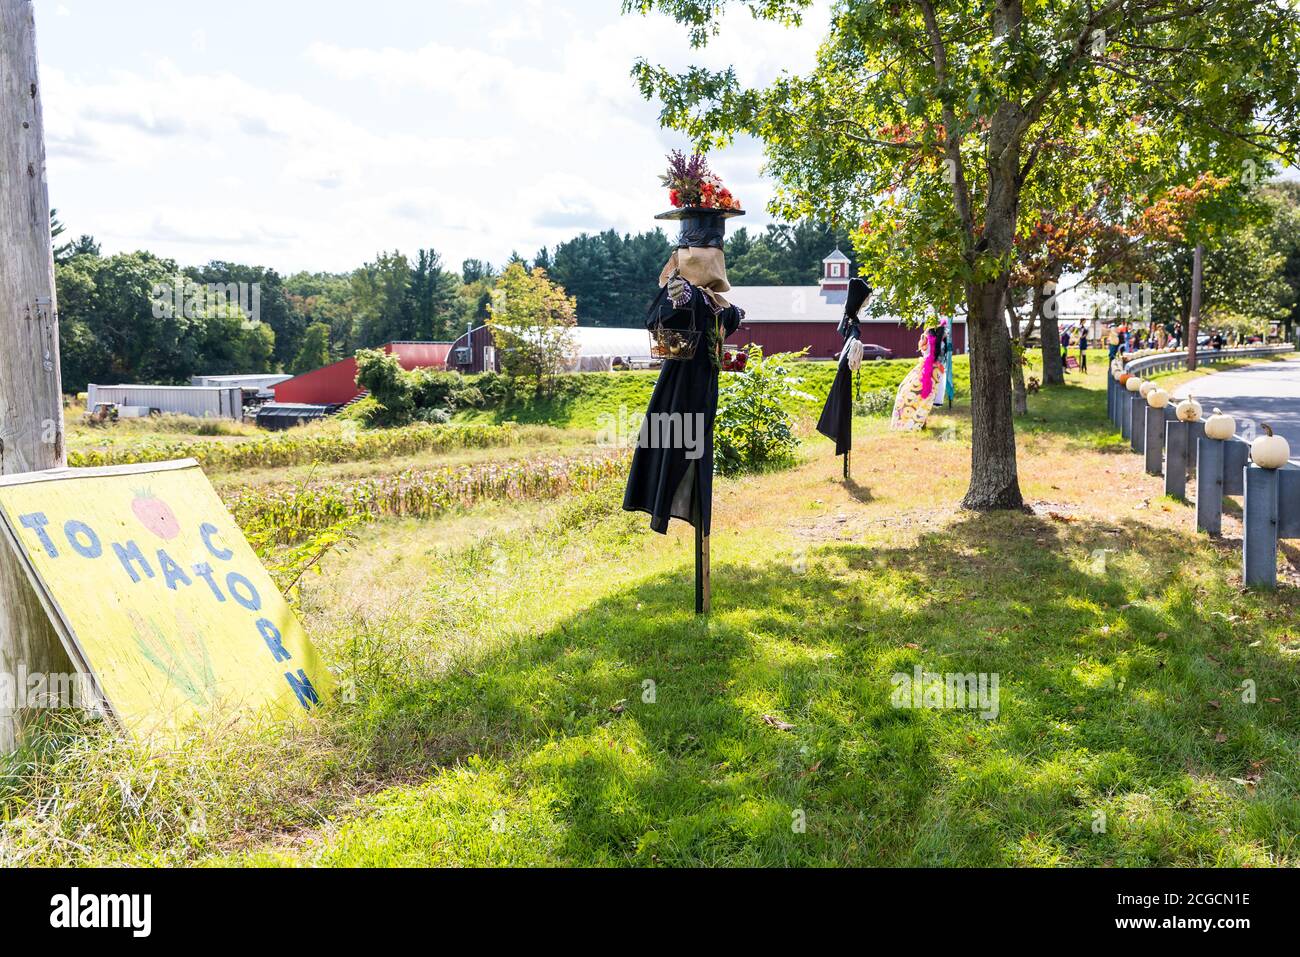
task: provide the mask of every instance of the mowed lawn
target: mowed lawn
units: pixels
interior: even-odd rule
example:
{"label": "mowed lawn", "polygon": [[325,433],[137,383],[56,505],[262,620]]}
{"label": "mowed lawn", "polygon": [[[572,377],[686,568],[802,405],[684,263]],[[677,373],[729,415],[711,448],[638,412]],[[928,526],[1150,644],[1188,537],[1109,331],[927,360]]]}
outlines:
{"label": "mowed lawn", "polygon": [[[1294,634],[1297,593],[1242,594],[1237,542],[1193,536],[1190,506],[1171,501],[1106,426],[1100,362],[1090,378],[1036,395],[1020,428],[1020,478],[1032,511],[976,516],[955,508],[967,482],[969,421],[963,409],[936,416],[925,435],[892,435],[880,420],[861,420],[848,484],[824,439],[809,438],[804,465],[785,472],[718,483],[714,523],[714,612],[706,621],[692,615],[691,535],[684,525],[661,537],[620,509],[621,486],[559,501],[489,506],[435,522],[381,521],[303,587],[304,622],[345,679],[346,701],[304,731],[239,748],[206,740],[166,756],[74,745],[40,758],[4,799],[5,839],[14,862],[174,862],[281,865],[1295,865],[1300,847],[1300,638]],[[997,717],[972,709],[897,708],[891,678],[915,670],[998,676]],[[40,801],[53,793],[86,803],[37,816]],[[124,767],[134,801],[116,797]]]}

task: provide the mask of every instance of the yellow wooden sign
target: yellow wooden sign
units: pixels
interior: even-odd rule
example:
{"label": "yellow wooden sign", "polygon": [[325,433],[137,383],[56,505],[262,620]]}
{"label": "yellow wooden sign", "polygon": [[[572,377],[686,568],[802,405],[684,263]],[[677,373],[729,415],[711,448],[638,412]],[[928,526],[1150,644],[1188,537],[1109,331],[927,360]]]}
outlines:
{"label": "yellow wooden sign", "polygon": [[197,721],[238,712],[288,717],[318,708],[333,683],[303,629],[196,462],[186,461],[104,468],[64,469],[0,478],[0,522],[76,665],[91,676],[109,712],[125,729],[141,737],[172,734]]}

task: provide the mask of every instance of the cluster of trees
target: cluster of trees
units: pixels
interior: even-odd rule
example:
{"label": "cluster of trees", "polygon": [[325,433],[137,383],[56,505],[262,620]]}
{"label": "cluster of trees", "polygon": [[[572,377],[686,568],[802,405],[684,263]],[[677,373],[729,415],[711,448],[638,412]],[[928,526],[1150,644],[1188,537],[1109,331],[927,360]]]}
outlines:
{"label": "cluster of trees", "polygon": [[[1289,334],[1300,316],[1300,183],[1281,181],[1245,188],[1226,177],[1203,171],[1188,185],[1175,185],[1153,195],[1143,191],[1144,178],[1125,177],[1126,170],[1116,170],[1102,180],[1078,186],[1069,200],[1041,204],[1038,219],[1018,232],[1006,306],[1013,343],[1022,352],[1036,330],[1042,337],[1044,383],[1061,384],[1063,375],[1056,310],[1067,271],[1076,283],[1099,290],[1081,304],[1097,318],[1187,331],[1191,315],[1192,266],[1195,244],[1202,243],[1204,252],[1201,328],[1263,335],[1275,321]],[[1019,414],[1027,410],[1021,363],[1012,363],[1013,409]],[[1129,291],[1119,297],[1105,292],[1115,288]]]}
{"label": "cluster of trees", "polygon": [[[494,293],[517,267],[527,274],[540,269],[575,301],[573,318],[585,325],[637,327],[657,289],[658,277],[672,247],[662,229],[624,236],[614,231],[583,235],[538,252],[531,262],[513,254],[503,270],[477,258],[466,260],[459,271],[447,268],[436,250],[420,249],[412,260],[399,251],[383,252],[350,273],[300,272],[285,277],[273,269],[218,260],[194,268],[143,251],[104,256],[92,236],[64,243],[64,226],[53,218],[64,385],[70,391],[82,391],[88,382],[186,383],[190,376],[281,371],[297,375],[358,351],[396,340],[450,341],[490,318]],[[847,233],[807,221],[789,226],[771,226],[754,236],[742,227],[727,240],[728,263],[733,284],[812,283],[820,276],[820,261],[833,246],[851,249]],[[189,308],[159,308],[160,289],[167,304],[189,304]],[[255,286],[258,294],[255,304],[247,292]]]}
{"label": "cluster of trees", "polygon": [[[542,248],[530,262],[513,256],[511,261],[529,268],[541,268],[577,300],[577,320],[583,325],[636,326],[657,290],[659,276],[674,246],[661,228],[634,235],[621,235],[611,230],[594,235],[584,234],[550,248]],[[769,225],[759,233],[742,227],[731,230],[725,242],[728,276],[732,285],[810,285],[821,277],[821,260],[836,246],[853,258],[851,236],[846,229],[802,219],[794,224]]]}
{"label": "cluster of trees", "polygon": [[[962,505],[977,510],[1021,508],[1011,387],[1015,356],[1006,313],[1024,296],[1016,272],[1027,265],[1024,239],[1040,222],[1061,228],[1074,209],[1120,227],[1131,243],[1143,243],[1141,212],[1210,174],[1230,184],[1152,245],[1154,259],[1203,244],[1208,249],[1239,231],[1246,218],[1227,211],[1244,208],[1278,161],[1295,163],[1300,155],[1300,13],[1293,4],[1260,4],[1251,0],[1137,0],[974,3],[970,0],[843,0],[837,5],[815,67],[756,88],[743,85],[735,71],[692,67],[681,73],[643,60],[633,68],[643,94],[661,103],[661,120],[706,148],[749,134],[764,143],[768,172],[778,181],[777,211],[789,219],[808,217],[861,224],[853,239],[869,277],[892,312],[919,322],[965,307],[970,335],[972,414],[971,479]],[[704,45],[718,32],[728,3],[743,6],[755,17],[794,26],[806,11],[806,0],[647,0],[628,9],[642,15],[658,9],[682,23],[694,45]]]}

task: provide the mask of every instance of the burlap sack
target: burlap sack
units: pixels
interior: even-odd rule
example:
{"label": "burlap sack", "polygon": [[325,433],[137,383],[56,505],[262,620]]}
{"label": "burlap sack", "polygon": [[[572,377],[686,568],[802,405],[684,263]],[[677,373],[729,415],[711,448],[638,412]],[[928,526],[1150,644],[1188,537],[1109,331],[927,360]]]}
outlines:
{"label": "burlap sack", "polygon": [[723,250],[709,247],[681,247],[674,251],[661,273],[659,280],[660,286],[666,285],[669,278],[675,270],[688,282],[695,286],[717,293],[726,292],[731,288],[727,279]]}

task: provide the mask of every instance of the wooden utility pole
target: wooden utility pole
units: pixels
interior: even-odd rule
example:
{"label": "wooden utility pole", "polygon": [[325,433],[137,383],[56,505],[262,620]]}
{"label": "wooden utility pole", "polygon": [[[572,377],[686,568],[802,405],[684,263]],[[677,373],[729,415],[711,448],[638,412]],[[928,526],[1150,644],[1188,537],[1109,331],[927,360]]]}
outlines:
{"label": "wooden utility pole", "polygon": [[1197,367],[1197,344],[1202,298],[1203,244],[1199,243],[1194,248],[1193,259],[1191,301],[1188,328],[1188,353],[1187,368],[1194,371]]}
{"label": "wooden utility pole", "polygon": [[[0,476],[65,466],[64,432],[52,245],[42,115],[42,90],[38,82],[33,0],[0,0]],[[22,568],[6,542],[0,540],[0,680],[7,676],[17,701],[0,700],[0,752],[13,749],[27,684],[19,680],[36,673],[69,674],[75,671]]]}

